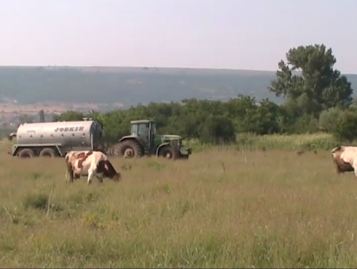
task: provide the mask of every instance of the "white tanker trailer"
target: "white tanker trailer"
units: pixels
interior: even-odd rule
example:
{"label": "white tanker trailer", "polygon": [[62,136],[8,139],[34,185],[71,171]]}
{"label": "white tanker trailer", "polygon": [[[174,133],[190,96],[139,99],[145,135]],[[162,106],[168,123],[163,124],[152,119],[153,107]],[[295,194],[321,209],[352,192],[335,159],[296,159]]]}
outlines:
{"label": "white tanker trailer", "polygon": [[43,157],[63,157],[68,152],[72,150],[101,150],[102,145],[101,141],[103,134],[103,130],[99,122],[90,120],[86,120],[82,121],[46,122],[34,123],[26,123],[22,124],[18,127],[17,132],[9,135],[9,139],[12,140],[13,136],[17,138],[17,144],[13,145],[12,150],[12,156],[17,156],[22,158],[38,156]]}

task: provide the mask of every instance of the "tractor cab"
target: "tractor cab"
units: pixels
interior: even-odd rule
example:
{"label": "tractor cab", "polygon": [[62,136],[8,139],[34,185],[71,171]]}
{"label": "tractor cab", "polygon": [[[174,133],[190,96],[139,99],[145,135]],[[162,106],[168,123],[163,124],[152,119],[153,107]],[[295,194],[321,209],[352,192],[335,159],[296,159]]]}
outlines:
{"label": "tractor cab", "polygon": [[135,121],[131,121],[131,134],[132,136],[136,136],[141,142],[142,146],[144,147],[144,151],[150,151],[154,144],[156,133],[156,123],[152,121],[148,120],[137,120]]}

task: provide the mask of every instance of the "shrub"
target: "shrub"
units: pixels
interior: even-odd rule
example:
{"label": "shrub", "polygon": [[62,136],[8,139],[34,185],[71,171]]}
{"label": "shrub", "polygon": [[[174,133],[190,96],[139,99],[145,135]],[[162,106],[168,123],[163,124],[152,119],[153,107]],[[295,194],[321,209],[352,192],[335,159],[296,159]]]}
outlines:
{"label": "shrub", "polygon": [[320,114],[318,123],[320,129],[328,132],[332,132],[337,124],[341,121],[344,115],[344,111],[342,109],[336,108],[331,108],[329,109],[324,111]]}

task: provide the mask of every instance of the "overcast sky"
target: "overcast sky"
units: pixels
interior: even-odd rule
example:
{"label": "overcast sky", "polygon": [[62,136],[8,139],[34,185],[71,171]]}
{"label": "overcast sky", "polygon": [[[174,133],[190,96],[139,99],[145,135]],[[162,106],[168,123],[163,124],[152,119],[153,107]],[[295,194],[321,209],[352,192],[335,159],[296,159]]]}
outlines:
{"label": "overcast sky", "polygon": [[337,60],[336,67],[344,73],[357,73],[357,0],[330,1],[326,0],[102,0],[0,0],[0,65],[64,65],[87,66],[111,66],[219,68],[264,70],[276,70],[278,61],[284,58],[288,49],[295,46],[322,43],[332,48]]}

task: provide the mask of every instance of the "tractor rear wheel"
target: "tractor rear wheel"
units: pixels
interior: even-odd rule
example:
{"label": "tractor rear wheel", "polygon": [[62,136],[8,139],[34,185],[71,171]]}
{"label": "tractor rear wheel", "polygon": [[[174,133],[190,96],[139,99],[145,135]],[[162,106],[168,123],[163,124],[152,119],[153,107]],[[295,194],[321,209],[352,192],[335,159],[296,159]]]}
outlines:
{"label": "tractor rear wheel", "polygon": [[165,146],[159,150],[159,156],[164,158],[173,160],[177,159],[179,154],[177,150],[174,148],[169,146]]}
{"label": "tractor rear wheel", "polygon": [[118,146],[118,155],[119,157],[128,158],[138,158],[142,156],[143,155],[143,151],[139,143],[134,140],[125,140],[127,141],[120,142]]}

